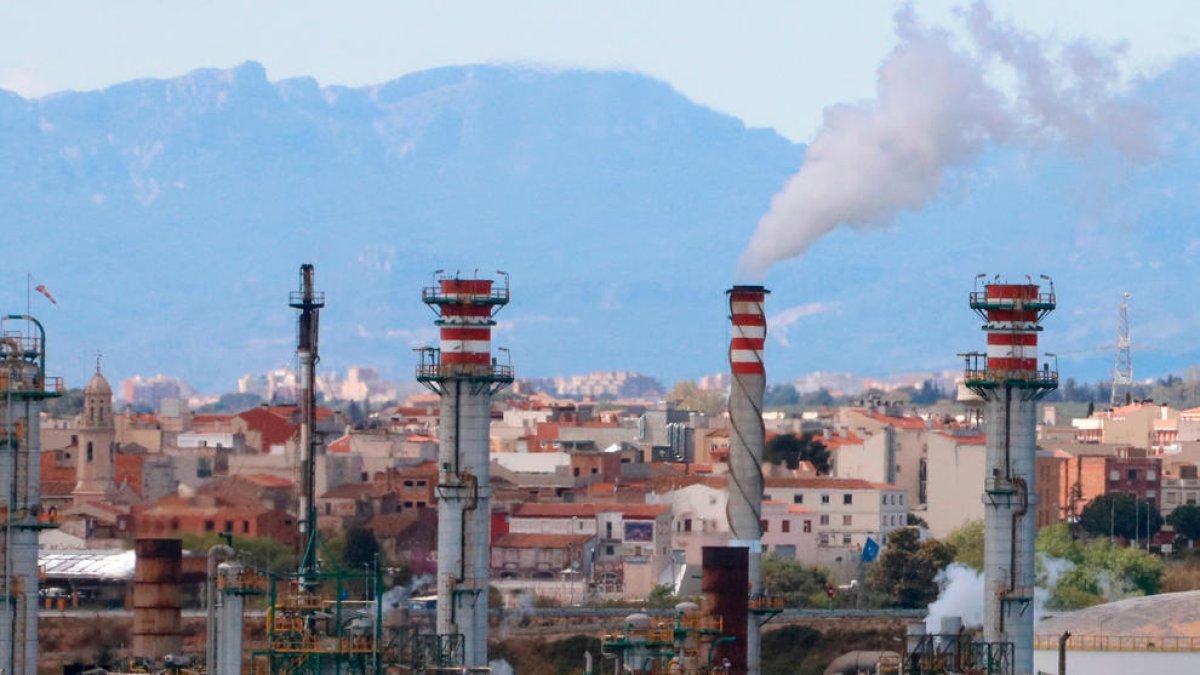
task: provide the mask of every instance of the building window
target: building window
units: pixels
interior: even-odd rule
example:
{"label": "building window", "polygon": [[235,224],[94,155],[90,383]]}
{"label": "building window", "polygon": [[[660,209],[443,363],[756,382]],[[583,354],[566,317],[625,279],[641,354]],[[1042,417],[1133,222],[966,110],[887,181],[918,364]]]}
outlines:
{"label": "building window", "polygon": [[852,516],[848,514],[843,516],[842,521],[842,526],[850,526],[852,523]]}
{"label": "building window", "polygon": [[250,525],[248,520],[243,520],[242,525],[242,533],[247,535],[250,531]]}
{"label": "building window", "polygon": [[591,468],[590,470],[590,474],[593,475],[597,475],[598,473],[598,468]]}
{"label": "building window", "polygon": [[904,494],[902,493],[898,495],[899,503],[902,507],[904,504]]}
{"label": "building window", "polygon": [[765,533],[769,531],[769,521],[766,519],[762,519],[760,522],[762,532]]}
{"label": "building window", "polygon": [[793,494],[793,504],[804,504],[803,494],[799,493]]}
{"label": "building window", "polygon": [[93,444],[90,440],[86,445],[86,462],[93,462]]}
{"label": "building window", "polygon": [[581,475],[581,470],[578,466],[573,469],[573,476],[576,477],[580,477]]}
{"label": "building window", "polygon": [[812,532],[812,522],[809,518],[803,521],[803,532],[808,533]]}
{"label": "building window", "polygon": [[819,546],[828,546],[829,542],[829,537],[826,533],[819,534]]}
{"label": "building window", "polygon": [[1155,481],[1157,476],[1155,471],[1149,470],[1146,475],[1146,481]]}
{"label": "building window", "polygon": [[215,524],[213,520],[206,520],[204,524],[204,528],[206,532],[212,532],[215,528]]}
{"label": "building window", "polygon": [[606,538],[613,538],[613,526],[611,522],[606,522],[605,527],[606,534]]}
{"label": "building window", "polygon": [[829,524],[829,518],[828,514],[821,514],[819,517],[819,524],[824,526]]}
{"label": "building window", "polygon": [[1120,480],[1120,471],[1115,469],[1110,472],[1110,480],[1115,482]]}
{"label": "building window", "polygon": [[781,527],[783,532],[788,534],[791,530],[790,525],[791,521],[787,519],[783,519]]}
{"label": "building window", "polygon": [[414,484],[412,480],[404,480],[403,483],[404,487],[410,487],[408,488],[414,487]]}
{"label": "building window", "polygon": [[224,531],[230,533],[234,532],[234,524],[231,520],[229,521],[225,521],[225,526]]}
{"label": "building window", "polygon": [[1133,469],[1129,469],[1131,470],[1127,470],[1127,477],[1129,481],[1137,481],[1137,471]]}
{"label": "building window", "polygon": [[825,494],[821,495],[821,503],[824,504],[829,504],[830,502],[830,497],[828,494]]}
{"label": "building window", "polygon": [[683,532],[692,532],[692,519],[686,518],[683,522]]}
{"label": "building window", "polygon": [[853,496],[850,492],[843,495],[843,504],[849,505],[853,503]]}
{"label": "building window", "polygon": [[842,543],[845,546],[849,546],[851,543],[851,535],[848,534],[844,535],[843,534]]}

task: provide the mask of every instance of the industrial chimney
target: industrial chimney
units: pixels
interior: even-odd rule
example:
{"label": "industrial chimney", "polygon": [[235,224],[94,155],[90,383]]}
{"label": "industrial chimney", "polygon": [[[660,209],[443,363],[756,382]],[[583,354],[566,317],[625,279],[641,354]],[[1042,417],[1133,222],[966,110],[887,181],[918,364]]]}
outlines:
{"label": "industrial chimney", "polygon": [[45,399],[61,396],[62,379],[45,377],[45,333],[40,323],[30,315],[8,315],[5,319],[24,322],[24,331],[0,330],[0,492],[0,523],[0,644],[0,673],[38,673],[38,539],[40,530],[57,526],[57,511],[44,510],[40,501],[40,414]]}
{"label": "industrial chimney", "polygon": [[[734,286],[728,293],[732,330],[729,353],[732,382],[728,406],[731,428],[730,433],[728,499],[727,514],[732,535],[729,546],[749,548],[749,596],[761,595],[761,507],[764,489],[762,469],[765,429],[761,413],[766,381],[763,353],[767,327],[764,306],[767,290],[761,286]],[[760,671],[760,622],[757,616],[750,615],[746,628],[746,673],[757,675]]]}
{"label": "industrial chimney", "polygon": [[1040,322],[1056,305],[1052,281],[1049,292],[1041,292],[1037,284],[984,283],[970,294],[969,305],[984,321],[983,329],[987,335],[987,352],[966,354],[965,384],[984,400],[986,421],[986,462],[985,491],[984,638],[987,642],[1013,644],[1013,671],[1018,675],[1033,673],[1033,627],[1035,515],[1036,401],[1057,387],[1058,373],[1047,363],[1038,368],[1037,337],[1042,328]]}
{"label": "industrial chimney", "polygon": [[433,286],[424,289],[422,299],[438,316],[440,347],[421,349],[416,378],[440,396],[438,510],[437,634],[442,637],[462,635],[462,665],[468,668],[487,666],[490,501],[489,436],[491,396],[514,380],[511,366],[497,364],[490,351],[491,328],[495,325],[494,315],[509,302],[508,275],[504,275],[503,287],[490,280],[437,277]]}

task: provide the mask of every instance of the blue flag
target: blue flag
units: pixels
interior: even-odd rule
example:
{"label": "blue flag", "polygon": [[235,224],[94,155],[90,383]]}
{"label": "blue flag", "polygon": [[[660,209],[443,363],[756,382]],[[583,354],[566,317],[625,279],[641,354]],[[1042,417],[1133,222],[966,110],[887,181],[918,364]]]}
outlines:
{"label": "blue flag", "polygon": [[864,545],[862,552],[862,562],[873,562],[878,556],[880,548],[878,543],[872,538],[868,537]]}

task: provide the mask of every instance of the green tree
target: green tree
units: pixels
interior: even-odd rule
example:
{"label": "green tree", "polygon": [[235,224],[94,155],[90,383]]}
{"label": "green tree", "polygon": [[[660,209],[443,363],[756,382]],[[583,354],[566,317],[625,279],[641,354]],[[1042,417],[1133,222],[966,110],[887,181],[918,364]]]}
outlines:
{"label": "green tree", "polygon": [[48,399],[45,404],[45,411],[50,417],[59,418],[71,417],[82,413],[84,399],[83,390],[79,388],[71,388],[64,393],[61,397]]}
{"label": "green tree", "polygon": [[814,596],[823,596],[825,587],[829,582],[828,574],[825,569],[806,566],[794,560],[768,554],[762,558],[762,574],[763,586],[769,594],[783,597],[787,606],[792,607],[812,606]]}
{"label": "green tree", "polygon": [[1125,494],[1108,494],[1096,498],[1084,508],[1080,515],[1080,525],[1089,533],[1096,536],[1107,536],[1114,535],[1128,540],[1132,540],[1156,533],[1162,528],[1163,520],[1157,509],[1147,502]]}
{"label": "green tree", "polygon": [[355,527],[347,530],[345,537],[345,544],[342,554],[342,561],[346,568],[360,570],[374,565],[380,552],[380,546],[373,532],[367,528]]}
{"label": "green tree", "polygon": [[984,560],[984,531],[982,519],[971,521],[948,534],[944,541],[955,549],[955,561],[982,572]]}
{"label": "green tree", "polygon": [[921,543],[917,528],[906,527],[891,531],[886,548],[869,573],[872,587],[885,594],[892,606],[904,608],[924,608],[934,601],[940,592],[936,580],[937,575],[955,559],[955,549],[947,543],[931,539]]}
{"label": "green tree", "polygon": [[828,474],[830,470],[830,453],[824,444],[814,439],[812,434],[805,434],[800,437],[790,434],[779,434],[767,443],[764,449],[764,460],[777,465],[784,464],[790,469],[796,469],[800,461],[807,461],[811,462],[819,474]]}
{"label": "green tree", "polygon": [[667,399],[675,402],[679,408],[703,413],[711,416],[722,412],[726,404],[725,395],[720,391],[700,388],[695,381],[689,380],[677,382],[668,395]]}
{"label": "green tree", "polygon": [[1166,522],[1180,535],[1192,541],[1200,540],[1200,506],[1188,504],[1177,507],[1167,518]]}
{"label": "green tree", "polygon": [[[291,548],[273,539],[235,536],[232,540],[233,549],[243,556],[247,564],[278,574],[294,573],[298,564],[298,556]],[[184,550],[200,553],[205,553],[214,545],[226,543],[217,533],[209,533],[202,536],[193,534],[182,534],[180,537]]]}

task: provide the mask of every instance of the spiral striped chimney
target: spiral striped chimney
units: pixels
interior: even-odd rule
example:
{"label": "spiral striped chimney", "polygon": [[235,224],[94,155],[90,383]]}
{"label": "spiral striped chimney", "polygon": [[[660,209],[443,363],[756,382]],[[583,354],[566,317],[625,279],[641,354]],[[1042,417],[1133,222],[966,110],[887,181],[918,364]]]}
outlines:
{"label": "spiral striped chimney", "polygon": [[[762,406],[766,383],[763,355],[767,326],[764,308],[765,296],[770,292],[761,286],[734,286],[728,293],[732,333],[729,349],[729,357],[732,382],[728,406],[730,421],[729,475],[727,514],[732,535],[730,545],[747,547],[749,551],[749,596],[761,595],[761,510],[764,488],[762,469],[765,431],[762,415]],[[744,672],[755,675],[760,672],[760,624],[753,615],[747,626],[745,671],[733,663],[733,672]]]}

